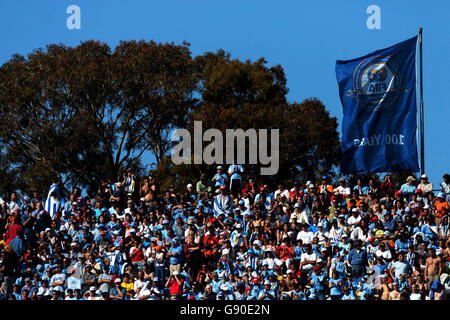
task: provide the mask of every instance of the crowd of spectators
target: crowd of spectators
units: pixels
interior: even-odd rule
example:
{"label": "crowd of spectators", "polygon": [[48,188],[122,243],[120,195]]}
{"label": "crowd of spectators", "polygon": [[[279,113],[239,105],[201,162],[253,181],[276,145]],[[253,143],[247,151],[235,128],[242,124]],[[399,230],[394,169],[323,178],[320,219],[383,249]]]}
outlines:
{"label": "crowd of spectators", "polygon": [[[231,164],[225,172],[221,165],[213,177],[200,176],[199,180],[185,186],[171,186],[158,198],[160,182],[151,175],[137,178],[130,169],[117,181],[102,181],[97,190],[84,191],[75,186],[65,198],[57,199],[65,188],[58,178],[47,197],[42,190],[26,195],[15,192],[0,199],[0,285],[0,299],[17,300],[336,300],[447,300],[450,292],[450,236],[449,225],[450,175],[445,174],[442,183],[435,188],[426,175],[408,177],[397,191],[388,174],[380,184],[361,180],[351,187],[343,177],[333,185],[327,176],[319,177],[318,181],[294,182],[290,185],[258,185],[257,179],[245,179],[244,166]],[[45,209],[50,198],[58,204],[52,214]]]}

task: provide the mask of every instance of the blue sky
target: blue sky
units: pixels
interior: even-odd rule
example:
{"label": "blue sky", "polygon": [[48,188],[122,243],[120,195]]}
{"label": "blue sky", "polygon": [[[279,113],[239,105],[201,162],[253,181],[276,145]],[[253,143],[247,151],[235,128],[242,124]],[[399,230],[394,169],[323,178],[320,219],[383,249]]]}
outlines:
{"label": "blue sky", "polygon": [[[419,27],[423,27],[425,131],[425,159],[426,171],[435,185],[442,181],[442,174],[449,171],[450,155],[450,127],[447,122],[450,117],[450,26],[449,22],[450,1],[442,0],[425,1],[411,0],[379,1],[349,0],[342,1],[266,0],[135,0],[131,1],[111,0],[32,0],[26,1],[0,1],[0,63],[4,63],[15,53],[25,54],[51,43],[63,43],[70,46],[76,46],[82,41],[93,39],[107,42],[113,49],[120,40],[139,39],[180,43],[185,40],[191,43],[191,49],[194,55],[221,48],[231,53],[234,58],[255,60],[263,56],[268,61],[268,65],[281,64],[285,70],[289,92],[288,101],[301,101],[312,96],[322,100],[331,114],[341,123],[342,111],[334,69],[336,60],[356,58],[378,49],[387,47],[416,35]],[[81,8],[81,30],[70,30],[65,26],[68,15],[65,8],[74,4]],[[368,5],[378,5],[381,10],[381,30],[369,30],[365,23],[369,16],[366,12]]]}

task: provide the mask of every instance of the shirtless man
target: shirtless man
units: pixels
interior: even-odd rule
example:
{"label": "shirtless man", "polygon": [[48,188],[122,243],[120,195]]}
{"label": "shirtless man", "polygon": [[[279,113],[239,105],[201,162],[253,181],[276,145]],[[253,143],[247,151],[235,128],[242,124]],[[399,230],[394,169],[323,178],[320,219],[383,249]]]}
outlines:
{"label": "shirtless man", "polygon": [[400,296],[401,292],[399,290],[399,285],[397,281],[394,281],[393,284],[393,288],[394,288],[389,294],[389,299],[387,300],[400,300]]}
{"label": "shirtless man", "polygon": [[433,281],[438,280],[442,271],[441,257],[436,256],[436,253],[435,248],[432,247],[428,249],[429,255],[429,256],[426,260],[426,264],[424,272],[425,276],[425,280],[427,281],[429,286],[430,286]]}
{"label": "shirtless man", "polygon": [[296,283],[295,283],[293,274],[292,270],[289,269],[287,272],[287,277],[283,280],[284,284],[284,292],[283,290],[282,294],[288,294],[290,297],[291,295],[295,289]]}
{"label": "shirtless man", "polygon": [[379,287],[378,289],[379,295],[381,300],[389,300],[391,288],[390,289],[391,284],[388,281],[387,275],[382,277],[382,282]]}

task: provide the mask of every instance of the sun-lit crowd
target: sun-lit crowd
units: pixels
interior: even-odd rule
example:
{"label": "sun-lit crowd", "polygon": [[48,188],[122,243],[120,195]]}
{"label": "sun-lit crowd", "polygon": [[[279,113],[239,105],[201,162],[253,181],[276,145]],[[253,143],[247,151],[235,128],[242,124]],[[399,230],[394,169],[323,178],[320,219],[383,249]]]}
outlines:
{"label": "sun-lit crowd", "polygon": [[139,177],[130,168],[118,180],[104,179],[96,189],[66,188],[58,177],[49,190],[37,190],[31,194],[23,194],[20,190],[0,197],[0,284],[0,300],[359,300],[447,300],[450,292],[450,233],[449,229],[450,197],[450,175],[445,174],[440,184],[434,187],[426,175],[410,176],[399,186],[395,186],[390,175],[383,176],[380,181],[359,179],[355,185],[349,185],[345,178],[332,179],[326,176],[310,181],[293,181],[288,185],[262,185],[256,177],[247,177],[244,166],[232,164],[225,169],[219,165],[214,176],[200,175],[197,181],[184,185],[171,185],[165,190],[160,190],[161,183],[151,174]]}

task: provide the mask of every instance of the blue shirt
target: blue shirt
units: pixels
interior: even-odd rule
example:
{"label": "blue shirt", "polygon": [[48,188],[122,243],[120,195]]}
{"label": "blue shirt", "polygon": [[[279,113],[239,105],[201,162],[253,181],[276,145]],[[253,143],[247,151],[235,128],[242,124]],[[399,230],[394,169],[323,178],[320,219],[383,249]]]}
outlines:
{"label": "blue shirt", "polygon": [[367,265],[367,254],[365,250],[360,249],[358,253],[356,249],[352,249],[348,255],[348,261],[349,261],[351,265],[360,265],[364,266]]}
{"label": "blue shirt", "polygon": [[333,278],[329,280],[330,285],[331,284],[335,284],[334,285],[331,289],[330,287],[330,295],[340,295],[342,294],[341,289],[339,282],[342,280],[338,279],[335,279]]}
{"label": "blue shirt", "polygon": [[403,194],[406,193],[415,193],[416,191],[416,186],[412,185],[410,185],[407,183],[406,183],[402,185],[400,190],[401,190]]}
{"label": "blue shirt", "polygon": [[170,247],[169,252],[170,253],[176,253],[177,255],[175,256],[171,256],[170,259],[170,264],[175,265],[181,263],[182,259],[182,255],[181,257],[182,251],[182,247],[180,246],[176,246],[178,247]]}
{"label": "blue shirt", "polygon": [[321,275],[317,276],[314,272],[311,276],[311,278],[313,281],[313,287],[315,291],[320,293],[324,291],[325,289],[324,285],[323,287],[323,282],[325,279],[325,275]]}
{"label": "blue shirt", "polygon": [[217,293],[220,291],[220,287],[223,282],[222,280],[218,279],[218,281],[215,281],[214,279],[210,281],[212,282],[210,283],[212,288],[212,292]]}
{"label": "blue shirt", "polygon": [[215,181],[215,187],[219,187],[223,185],[225,185],[225,183],[227,179],[227,178],[226,174],[222,174],[216,173],[214,177],[216,178]]}
{"label": "blue shirt", "polygon": [[238,171],[231,175],[231,179],[241,179],[240,173],[243,173],[244,170],[242,165],[237,165],[233,164],[232,166],[231,164],[228,170],[229,175],[230,174],[234,171]]}

